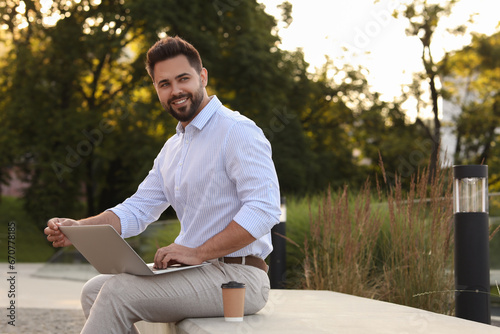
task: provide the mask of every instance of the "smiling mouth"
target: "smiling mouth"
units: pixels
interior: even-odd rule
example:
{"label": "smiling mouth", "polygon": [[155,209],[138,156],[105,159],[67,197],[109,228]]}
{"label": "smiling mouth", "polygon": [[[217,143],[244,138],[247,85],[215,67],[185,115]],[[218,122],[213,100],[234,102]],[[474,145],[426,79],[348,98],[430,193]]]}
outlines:
{"label": "smiling mouth", "polygon": [[184,98],[173,102],[174,105],[179,105],[185,103],[187,100],[187,98]]}

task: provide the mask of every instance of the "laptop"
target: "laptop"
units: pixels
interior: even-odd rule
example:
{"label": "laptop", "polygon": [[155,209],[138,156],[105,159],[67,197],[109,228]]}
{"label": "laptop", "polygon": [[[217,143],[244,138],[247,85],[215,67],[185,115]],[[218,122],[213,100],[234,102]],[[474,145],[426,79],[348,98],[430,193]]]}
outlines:
{"label": "laptop", "polygon": [[165,269],[157,269],[153,268],[154,263],[146,264],[142,259],[133,249],[117,232],[111,225],[97,225],[93,226],[59,226],[60,229],[72,243],[76,248],[99,273],[104,274],[115,274],[126,273],[143,276],[162,274],[195,268],[211,264],[206,262],[199,265],[172,265]]}

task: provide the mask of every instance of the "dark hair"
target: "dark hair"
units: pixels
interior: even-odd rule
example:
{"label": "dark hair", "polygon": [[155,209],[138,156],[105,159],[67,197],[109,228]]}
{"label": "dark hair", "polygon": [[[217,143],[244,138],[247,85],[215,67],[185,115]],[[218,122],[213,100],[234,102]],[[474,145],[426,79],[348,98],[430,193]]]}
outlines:
{"label": "dark hair", "polygon": [[151,78],[154,79],[154,70],[155,64],[161,61],[175,57],[179,55],[185,55],[191,66],[199,73],[202,69],[202,62],[198,51],[189,43],[177,36],[173,37],[166,37],[156,42],[147,52],[146,64],[146,68]]}

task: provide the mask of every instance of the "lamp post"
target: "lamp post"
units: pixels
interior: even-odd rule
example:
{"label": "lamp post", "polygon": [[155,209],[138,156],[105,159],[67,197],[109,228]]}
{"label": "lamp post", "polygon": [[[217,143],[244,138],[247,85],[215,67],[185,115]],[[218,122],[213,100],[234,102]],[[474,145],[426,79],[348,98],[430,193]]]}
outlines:
{"label": "lamp post", "polygon": [[282,236],[286,236],[286,198],[281,196],[281,210],[280,223],[276,225],[272,228],[272,238],[273,250],[270,257],[270,267],[269,272],[271,289],[282,289],[285,287],[286,273],[286,240]]}
{"label": "lamp post", "polygon": [[484,165],[467,165],[465,166],[454,166],[453,200],[455,233],[455,312],[457,317],[487,324],[491,324],[490,302],[489,253],[488,195],[488,183],[487,179],[488,167]]}

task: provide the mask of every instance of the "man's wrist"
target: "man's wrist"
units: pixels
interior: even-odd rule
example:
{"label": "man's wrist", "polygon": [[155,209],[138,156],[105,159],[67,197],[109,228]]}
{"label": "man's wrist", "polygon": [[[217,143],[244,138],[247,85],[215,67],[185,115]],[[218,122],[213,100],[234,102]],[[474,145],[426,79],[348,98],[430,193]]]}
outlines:
{"label": "man's wrist", "polygon": [[198,258],[201,264],[202,263],[212,258],[206,257],[207,253],[204,246],[205,246],[204,244],[200,246],[195,248],[194,249],[194,256],[197,260]]}
{"label": "man's wrist", "polygon": [[100,214],[95,216],[82,219],[77,221],[80,225],[109,225],[113,226],[118,233],[121,234],[121,223],[119,218],[116,214],[111,211],[104,211],[104,212]]}

